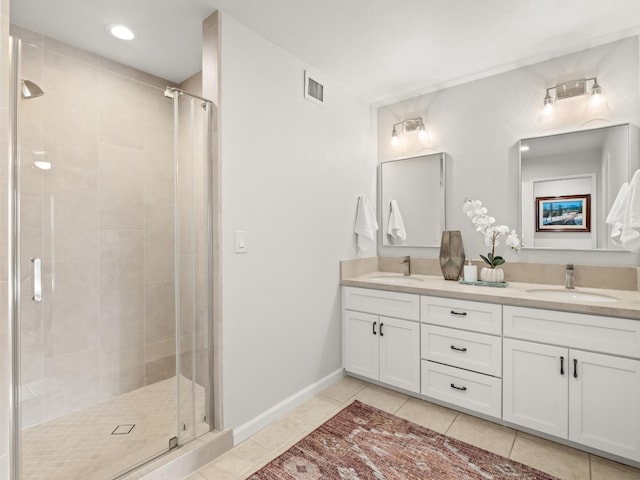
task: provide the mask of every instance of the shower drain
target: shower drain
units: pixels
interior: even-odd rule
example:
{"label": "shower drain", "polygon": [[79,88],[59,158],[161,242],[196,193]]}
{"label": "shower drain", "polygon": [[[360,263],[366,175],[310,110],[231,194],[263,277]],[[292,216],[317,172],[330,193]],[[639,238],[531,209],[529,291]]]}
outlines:
{"label": "shower drain", "polygon": [[135,424],[121,424],[123,425],[119,425],[112,431],[111,435],[124,435],[128,434],[132,431],[135,426]]}

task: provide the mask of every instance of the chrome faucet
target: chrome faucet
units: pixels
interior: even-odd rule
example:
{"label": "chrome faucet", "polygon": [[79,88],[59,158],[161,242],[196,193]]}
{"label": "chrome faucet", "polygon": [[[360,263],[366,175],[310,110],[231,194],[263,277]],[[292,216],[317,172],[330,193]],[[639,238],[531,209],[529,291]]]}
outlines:
{"label": "chrome faucet", "polygon": [[410,256],[405,256],[402,262],[402,264],[407,264],[407,268],[404,274],[404,276],[410,276],[411,274],[411,260]]}
{"label": "chrome faucet", "polygon": [[575,289],[574,280],[574,265],[572,264],[567,264],[566,266],[565,275],[566,279],[565,288],[568,289]]}

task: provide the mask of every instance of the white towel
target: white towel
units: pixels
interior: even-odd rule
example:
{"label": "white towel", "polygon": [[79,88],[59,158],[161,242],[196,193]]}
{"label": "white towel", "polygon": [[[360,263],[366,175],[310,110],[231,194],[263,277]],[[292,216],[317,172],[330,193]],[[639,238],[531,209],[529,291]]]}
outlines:
{"label": "white towel", "polygon": [[612,243],[616,246],[621,247],[622,245],[620,238],[624,224],[624,219],[625,211],[629,189],[629,185],[626,181],[620,188],[609,213],[606,219],[606,223],[612,227],[611,234]]}
{"label": "white towel", "polygon": [[366,195],[360,195],[358,199],[355,228],[355,232],[357,237],[357,243],[359,250],[364,251],[368,249],[372,243],[374,243],[376,236],[376,231],[379,229],[375,214],[370,204]]}
{"label": "white towel", "polygon": [[392,200],[390,203],[390,213],[388,223],[387,233],[394,239],[397,240],[397,239],[406,240],[406,232],[404,222],[401,214],[396,200]]}
{"label": "white towel", "polygon": [[620,241],[623,248],[627,250],[635,252],[640,250],[640,170],[637,170],[629,184],[625,205],[624,218],[622,230],[620,236]]}

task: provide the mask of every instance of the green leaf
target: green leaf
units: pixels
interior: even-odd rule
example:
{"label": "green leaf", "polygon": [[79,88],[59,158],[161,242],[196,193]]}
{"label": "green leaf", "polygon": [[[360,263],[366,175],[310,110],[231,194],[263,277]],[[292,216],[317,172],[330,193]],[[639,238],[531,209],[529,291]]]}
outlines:
{"label": "green leaf", "polygon": [[501,257],[498,256],[494,258],[494,267],[504,264],[506,261]]}
{"label": "green leaf", "polygon": [[[481,259],[486,263],[491,266],[493,266],[491,262],[488,258],[483,255],[480,255]],[[490,253],[489,256],[491,256]]]}

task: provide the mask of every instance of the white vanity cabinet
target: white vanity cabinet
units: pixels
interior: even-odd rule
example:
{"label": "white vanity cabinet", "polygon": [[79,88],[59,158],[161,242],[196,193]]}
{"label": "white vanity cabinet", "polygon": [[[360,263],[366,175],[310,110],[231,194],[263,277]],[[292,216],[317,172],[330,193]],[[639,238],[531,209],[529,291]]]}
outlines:
{"label": "white vanity cabinet", "polygon": [[437,297],[421,296],[421,392],[424,396],[442,401],[497,418],[501,417],[502,336],[502,305]]}
{"label": "white vanity cabinet", "polygon": [[595,448],[636,461],[640,460],[640,321],[519,307],[504,306],[503,373],[503,420]]}
{"label": "white vanity cabinet", "polygon": [[351,287],[343,287],[343,318],[344,366],[346,371],[412,392],[420,393],[420,367],[419,296],[401,293]]}

